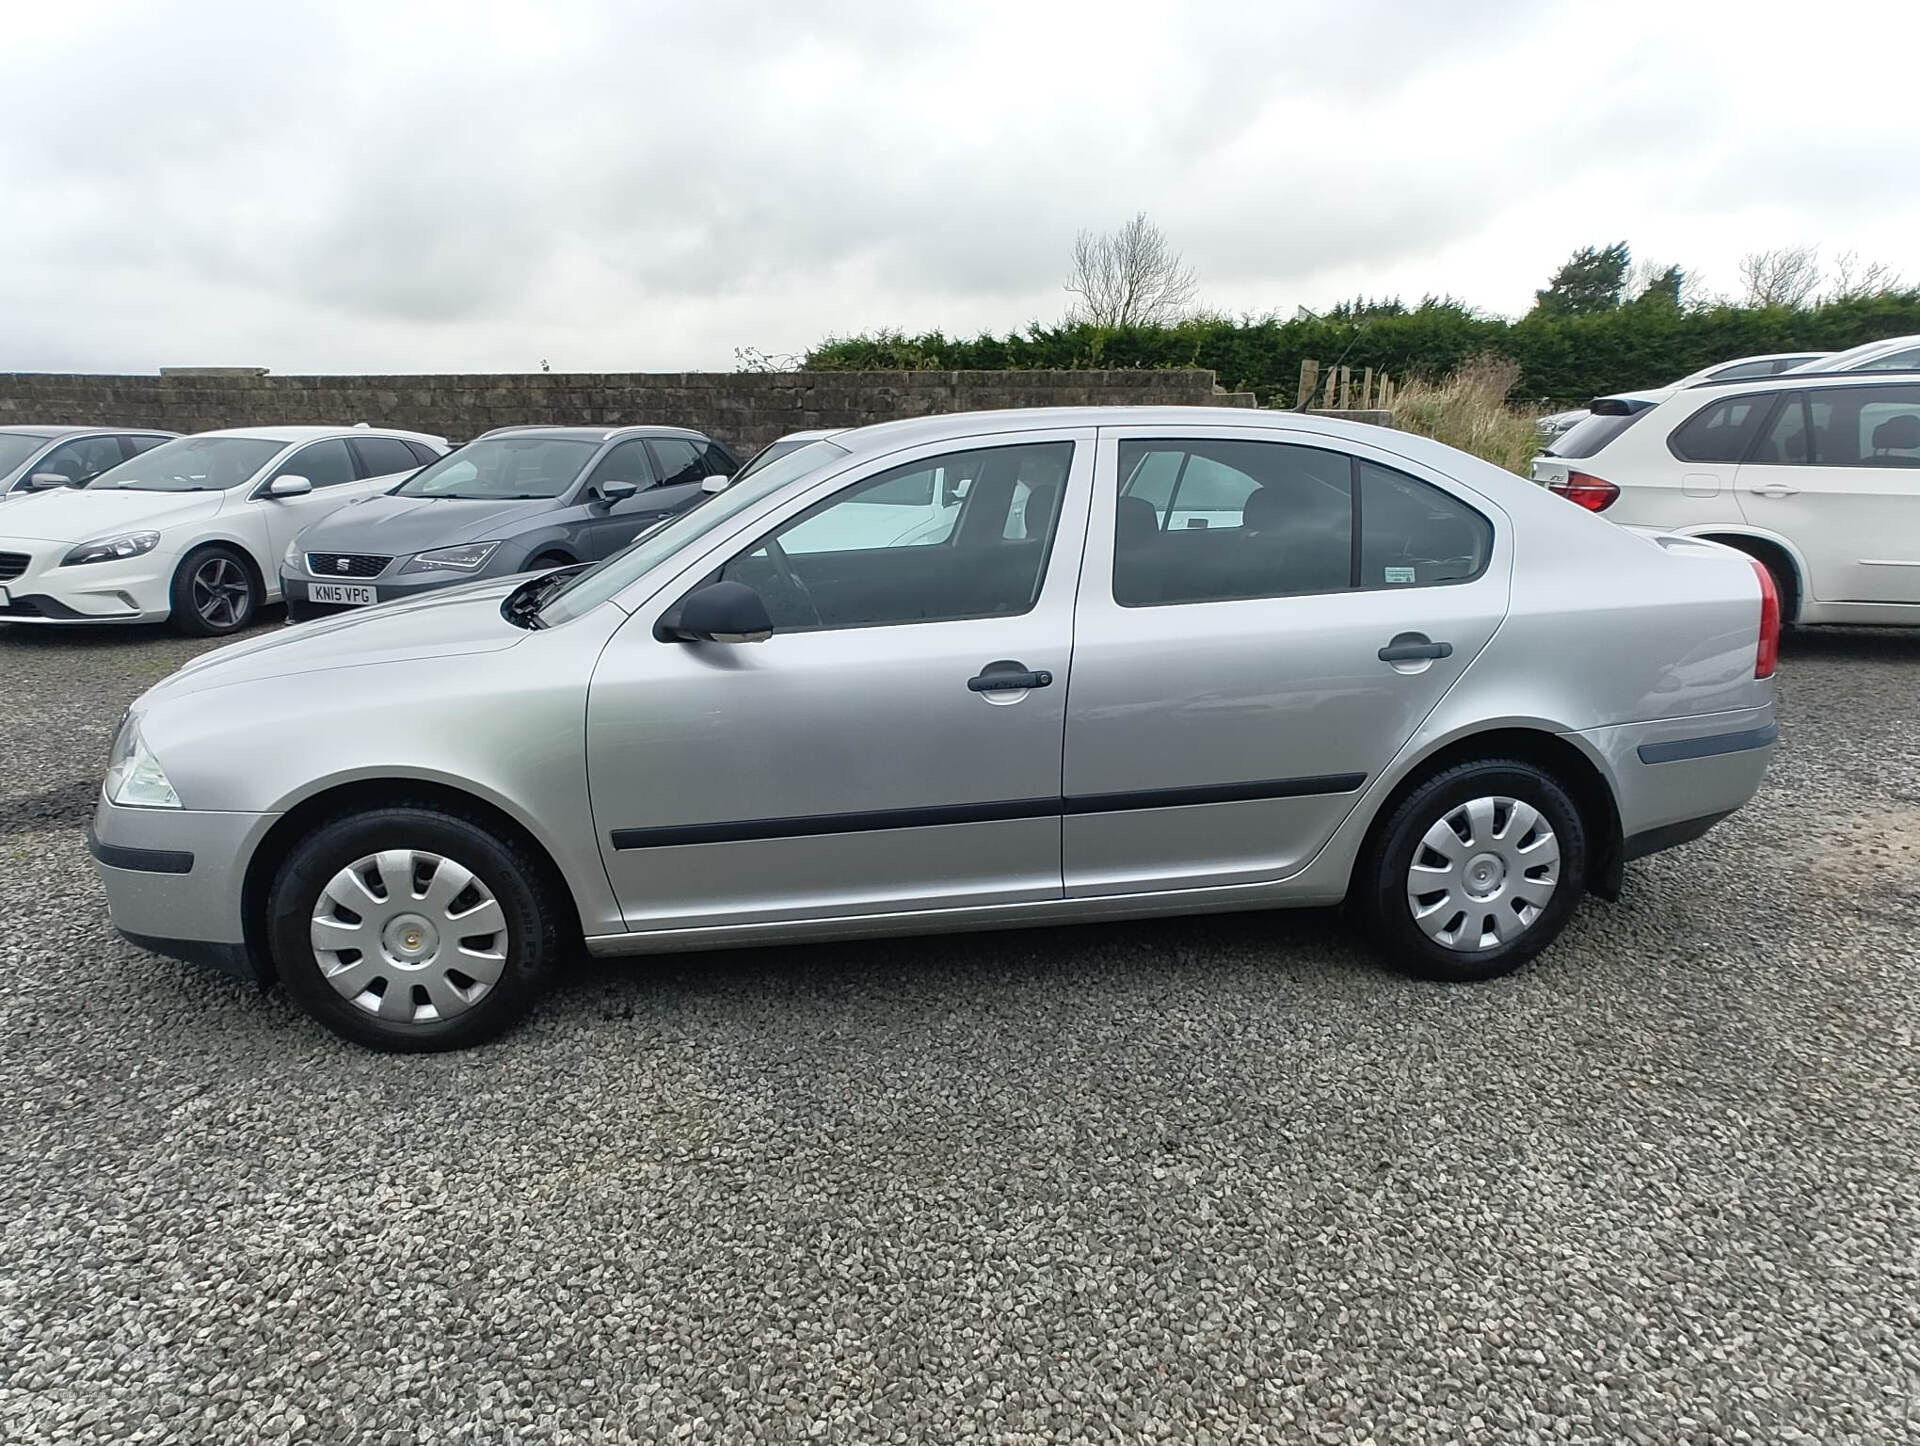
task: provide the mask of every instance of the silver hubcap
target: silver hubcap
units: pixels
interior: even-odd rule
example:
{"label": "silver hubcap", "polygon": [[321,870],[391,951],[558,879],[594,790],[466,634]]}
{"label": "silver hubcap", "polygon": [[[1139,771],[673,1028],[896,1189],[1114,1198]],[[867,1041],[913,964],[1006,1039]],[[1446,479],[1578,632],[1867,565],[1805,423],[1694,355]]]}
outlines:
{"label": "silver hubcap", "polygon": [[1467,952],[1490,949],[1514,939],[1531,926],[1549,904],[1560,879],[1560,845],[1545,818],[1528,803],[1505,797],[1484,797],[1456,806],[1431,826],[1415,850],[1407,881],[1407,897],[1415,922],[1430,937],[1447,948]]}
{"label": "silver hubcap", "polygon": [[220,627],[234,626],[243,618],[251,588],[242,569],[230,559],[216,556],[201,564],[191,577],[191,595],[193,606],[200,617],[210,625]]}
{"label": "silver hubcap", "polygon": [[497,983],[504,968],[509,939],[503,911],[494,896],[470,870],[453,860],[422,851],[401,849],[366,856],[340,870],[323,889],[314,907],[309,940],[325,979],[343,998],[380,1019],[403,1025],[448,1019],[472,1007]]}

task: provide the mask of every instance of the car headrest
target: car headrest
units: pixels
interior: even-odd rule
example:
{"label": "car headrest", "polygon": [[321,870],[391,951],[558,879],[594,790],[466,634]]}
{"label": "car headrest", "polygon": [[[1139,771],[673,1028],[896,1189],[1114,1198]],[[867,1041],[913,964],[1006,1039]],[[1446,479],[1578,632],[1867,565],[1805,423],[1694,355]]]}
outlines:
{"label": "car headrest", "polygon": [[1123,549],[1149,545],[1159,536],[1158,514],[1150,501],[1140,497],[1124,496],[1119,499],[1116,515],[1116,547]]}
{"label": "car headrest", "polygon": [[1255,490],[1246,498],[1243,509],[1242,524],[1247,531],[1254,532],[1274,531],[1280,528],[1286,520],[1286,500],[1277,488],[1263,486]]}
{"label": "car headrest", "polygon": [[1875,450],[1896,450],[1903,451],[1920,449],[1920,417],[1913,414],[1899,414],[1881,423],[1873,430],[1872,445]]}

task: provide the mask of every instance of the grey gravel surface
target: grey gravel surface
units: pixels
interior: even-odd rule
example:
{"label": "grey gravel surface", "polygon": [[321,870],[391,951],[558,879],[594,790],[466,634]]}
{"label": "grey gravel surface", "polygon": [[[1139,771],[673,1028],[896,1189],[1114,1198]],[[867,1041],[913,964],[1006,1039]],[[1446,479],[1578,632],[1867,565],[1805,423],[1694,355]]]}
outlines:
{"label": "grey gravel surface", "polygon": [[1881,1442],[1920,1439],[1920,946],[1920,638],[1849,632],[1791,640],[1782,670],[1784,746],[1762,799],[1698,845],[1631,866],[1623,902],[1585,906],[1562,943],[1529,971],[1491,986],[1444,989],[1377,972],[1330,914],[1278,914],[579,965],[533,1022],[493,1048],[460,1056],[384,1058],[333,1041],[284,1002],[131,949],[109,931],[80,833],[114,720],[141,688],[199,649],[158,634],[0,639],[0,1434],[8,1441],[747,1441]]}

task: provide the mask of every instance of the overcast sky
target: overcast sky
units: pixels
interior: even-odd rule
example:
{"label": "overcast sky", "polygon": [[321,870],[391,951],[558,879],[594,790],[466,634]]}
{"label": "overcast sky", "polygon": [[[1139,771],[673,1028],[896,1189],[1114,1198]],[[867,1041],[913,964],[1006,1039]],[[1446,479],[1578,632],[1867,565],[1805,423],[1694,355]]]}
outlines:
{"label": "overcast sky", "polygon": [[1353,295],[1442,292],[1512,315],[1574,246],[1627,239],[1638,256],[1688,266],[1713,290],[1734,291],[1738,257],[1757,246],[1804,242],[1881,261],[1920,282],[1920,129],[1912,121],[1920,3],[1550,4],[1542,0],[1315,0],[1311,3],[781,0],[511,4],[469,0],[172,0],[166,4],[7,1],[0,88],[0,370],[145,371],[161,365],[262,365],[278,371],[593,370],[732,369],[737,346],[782,353],[869,328],[1005,330],[1061,315],[1066,257],[1078,228],[1112,228],[1142,209],[1183,249],[1211,308],[1288,314]]}

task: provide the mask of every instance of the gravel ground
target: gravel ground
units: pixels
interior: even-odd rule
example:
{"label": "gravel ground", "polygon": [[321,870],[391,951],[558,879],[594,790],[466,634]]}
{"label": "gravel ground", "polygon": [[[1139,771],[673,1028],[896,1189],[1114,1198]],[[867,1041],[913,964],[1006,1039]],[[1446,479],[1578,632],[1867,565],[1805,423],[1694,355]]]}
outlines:
{"label": "gravel ground", "polygon": [[1305,912],[580,965],[532,1023],[495,1047],[461,1056],[383,1058],[333,1041],[283,1001],[132,950],[110,932],[80,834],[114,721],[135,693],[199,649],[163,635],[0,635],[0,1088],[0,1435],[11,1441],[1261,1441],[1878,1442],[1920,1439],[1920,949],[1919,638],[1848,633],[1789,640],[1782,671],[1784,745],[1762,798],[1700,844],[1632,866],[1621,905],[1589,904],[1544,961],[1497,985],[1445,990],[1376,972],[1331,915]]}

